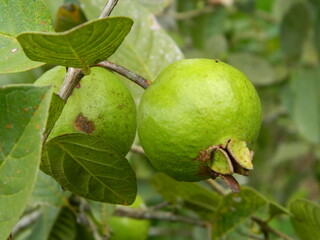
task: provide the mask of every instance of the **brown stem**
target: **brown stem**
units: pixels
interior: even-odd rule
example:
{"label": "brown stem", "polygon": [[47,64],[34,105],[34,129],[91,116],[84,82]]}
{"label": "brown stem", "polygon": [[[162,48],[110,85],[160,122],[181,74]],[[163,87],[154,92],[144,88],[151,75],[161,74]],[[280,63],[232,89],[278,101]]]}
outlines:
{"label": "brown stem", "polygon": [[142,147],[140,146],[132,146],[130,151],[137,154],[144,155],[145,155],[145,153]]}
{"label": "brown stem", "polygon": [[58,93],[61,98],[66,102],[69,97],[72,93],[73,89],[75,88],[77,84],[84,76],[84,75],[81,69],[72,68],[68,68],[67,75],[66,73],[65,79]]}
{"label": "brown stem", "polygon": [[217,192],[221,195],[224,196],[226,196],[229,192],[218,183],[214,180],[212,179],[207,179],[206,182],[211,187]]}
{"label": "brown stem", "polygon": [[140,86],[145,89],[152,83],[139,75],[121,66],[116,64],[109,61],[104,61],[97,64],[95,65],[97,66],[112,70],[123,76],[136,83]]}
{"label": "brown stem", "polygon": [[250,218],[257,223],[260,227],[261,230],[265,237],[265,239],[268,239],[268,234],[271,233],[275,234],[276,235],[280,238],[286,240],[291,240],[291,238],[283,233],[269,226],[267,222],[257,217],[253,216]]}
{"label": "brown stem", "polygon": [[158,211],[151,211],[139,209],[125,207],[121,206],[117,206],[114,215],[119,216],[128,217],[138,219],[139,219],[162,220],[174,222],[179,222],[188,224],[195,225],[202,227],[207,228],[210,223],[203,221],[200,220],[196,218],[189,217],[178,215],[176,215],[170,212]]}
{"label": "brown stem", "polygon": [[118,2],[118,0],[108,0],[107,4],[106,4],[104,9],[100,15],[99,18],[103,18],[108,17],[111,13],[113,9],[116,5]]}

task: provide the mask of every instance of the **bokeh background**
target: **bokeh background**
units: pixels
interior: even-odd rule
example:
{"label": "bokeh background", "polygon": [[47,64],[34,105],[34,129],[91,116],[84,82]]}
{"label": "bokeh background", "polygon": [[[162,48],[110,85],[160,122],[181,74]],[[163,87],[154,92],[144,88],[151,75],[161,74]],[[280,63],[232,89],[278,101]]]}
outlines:
{"label": "bokeh background", "polygon": [[[134,18],[135,25],[131,34],[111,60],[125,66],[152,81],[165,66],[172,62],[184,58],[213,58],[227,62],[246,73],[255,86],[261,98],[263,111],[263,121],[259,139],[255,147],[254,170],[249,177],[236,177],[242,184],[251,186],[270,199],[285,206],[294,198],[302,197],[319,203],[320,195],[320,48],[320,0],[132,0],[130,4],[140,5],[138,8],[118,6],[115,10],[114,15],[127,15]],[[95,18],[106,1],[77,1],[47,0],[57,31],[62,31],[89,19]],[[137,139],[134,149],[128,156],[137,173],[139,192],[149,205],[159,202],[160,197],[148,183],[155,171],[141,153]],[[183,225],[155,221],[150,239],[185,239],[201,239],[204,233],[197,229],[189,230]],[[45,65],[39,68],[21,73],[0,75],[0,85],[12,83],[31,83],[52,66]],[[292,226],[285,218],[273,220],[272,225],[289,235],[294,236]],[[143,91],[127,80],[123,80],[131,90],[137,103]],[[64,8],[58,8],[64,3]],[[67,18],[67,22],[60,21]]]}

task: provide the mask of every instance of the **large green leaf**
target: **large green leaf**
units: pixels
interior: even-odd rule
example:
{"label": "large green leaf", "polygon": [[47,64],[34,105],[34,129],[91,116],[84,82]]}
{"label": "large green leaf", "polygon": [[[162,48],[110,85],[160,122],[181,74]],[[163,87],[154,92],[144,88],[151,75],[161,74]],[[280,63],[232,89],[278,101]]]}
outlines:
{"label": "large green leaf", "polygon": [[55,65],[60,65],[79,68],[86,68],[94,65],[99,62],[104,60],[114,53],[129,32],[133,23],[131,19],[124,17],[114,17],[95,20],[85,23],[67,31],[60,33],[45,33],[25,32],[18,35],[17,38],[27,56],[34,61],[39,61]]}
{"label": "large green leaf", "polygon": [[237,53],[230,55],[228,58],[228,63],[237,68],[245,73],[252,82],[254,84],[260,86],[268,85],[273,83],[277,80],[275,74],[275,73],[272,67],[267,60],[258,56],[252,54],[244,53]]}
{"label": "large green leaf", "polygon": [[0,70],[0,74],[4,73],[24,71],[42,65],[42,63],[32,61],[26,57],[15,37],[19,33],[23,31],[39,31],[48,32],[53,31],[53,26],[51,20],[50,14],[43,0],[0,0]]}
{"label": "large green leaf", "polygon": [[[126,16],[131,18],[135,21],[131,31],[118,49],[110,58],[110,60],[127,68],[151,81],[153,81],[162,69],[168,65],[183,58],[183,54],[175,43],[159,24],[154,15],[149,11],[136,2],[128,0],[120,0],[112,13],[115,16]],[[91,4],[91,0],[78,0],[81,2],[87,17],[91,19],[98,17],[104,6],[106,0],[95,0],[96,4]],[[129,85],[134,95],[135,99],[139,99],[144,90],[136,84],[125,80],[126,84]]]}
{"label": "large green leaf", "polygon": [[298,199],[293,201],[290,205],[290,210],[293,215],[291,219],[294,228],[299,237],[303,240],[311,240],[320,239],[320,206],[316,204],[306,200],[302,199]]}
{"label": "large green leaf", "polygon": [[179,182],[162,173],[154,175],[151,182],[156,191],[160,193],[164,199],[168,201],[173,203],[177,203],[181,201],[187,207],[203,215],[203,213],[212,214],[217,208],[222,198],[216,193],[207,189],[196,183],[183,182]]}
{"label": "large green leaf", "polygon": [[288,110],[297,126],[298,129],[302,136],[309,141],[318,144],[320,143],[320,97],[319,93],[320,85],[320,68],[318,67],[313,68],[301,68],[294,71],[291,76],[290,83],[289,87],[283,96],[283,99]]}
{"label": "large green leaf", "polygon": [[310,20],[309,15],[310,17],[307,4],[303,2],[298,2],[291,7],[284,17],[281,24],[281,34],[280,38],[281,42],[281,47],[285,55],[285,58],[289,61],[294,61],[301,56],[302,51],[305,40],[308,32],[308,28]]}
{"label": "large green leaf", "polygon": [[227,233],[233,229],[244,221],[248,219],[256,212],[267,204],[267,200],[254,190],[248,187],[243,187],[240,193],[234,194],[230,194],[224,197],[219,205],[214,217],[212,230],[214,238],[220,237]]}
{"label": "large green leaf", "polygon": [[0,183],[0,239],[6,239],[15,223],[17,222],[25,207],[32,192],[36,178],[40,161],[42,142],[42,134],[45,128],[52,92],[49,87],[37,87],[30,85],[9,85],[0,88]]}
{"label": "large green leaf", "polygon": [[101,140],[90,135],[80,134],[70,134],[57,137],[52,139],[47,143],[43,152],[43,161],[41,167],[43,171],[51,176],[66,189],[80,196],[98,201],[118,204],[129,205],[135,200],[136,190],[136,180],[134,171],[126,159],[111,146]]}

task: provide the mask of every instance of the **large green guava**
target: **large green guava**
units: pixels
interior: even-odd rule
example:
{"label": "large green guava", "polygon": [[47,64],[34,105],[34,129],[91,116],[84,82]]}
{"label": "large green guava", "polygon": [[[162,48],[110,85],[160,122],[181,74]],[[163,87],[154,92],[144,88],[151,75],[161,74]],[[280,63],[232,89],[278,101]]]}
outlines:
{"label": "large green guava", "polygon": [[[150,221],[146,220],[129,218],[129,217],[112,216],[109,220],[108,223],[111,229],[112,234],[110,240],[143,240],[147,239],[150,225]],[[141,207],[144,203],[142,199],[138,194],[135,201],[130,207],[131,208],[141,208]]]}
{"label": "large green guava", "polygon": [[189,59],[179,61],[170,65],[164,69],[153,83],[147,88],[142,97],[138,113],[138,133],[141,145],[152,164],[156,169],[169,175],[177,180],[184,181],[197,181],[221,175],[227,177],[235,173],[247,175],[249,170],[253,169],[252,162],[253,152],[249,150],[257,139],[261,123],[261,105],[259,97],[254,87],[243,73],[231,66],[218,60],[206,59]]}
{"label": "large green guava", "polygon": [[[48,139],[61,135],[71,133],[81,133],[90,134],[99,138],[110,144],[116,149],[124,155],[129,151],[134,140],[136,128],[136,107],[132,97],[129,91],[119,79],[111,72],[102,68],[94,67],[89,75],[82,78],[67,101],[61,114],[50,134]],[[35,83],[35,85],[45,85],[52,84],[54,92],[58,92],[66,74],[66,69],[63,67],[56,67],[43,74]]]}

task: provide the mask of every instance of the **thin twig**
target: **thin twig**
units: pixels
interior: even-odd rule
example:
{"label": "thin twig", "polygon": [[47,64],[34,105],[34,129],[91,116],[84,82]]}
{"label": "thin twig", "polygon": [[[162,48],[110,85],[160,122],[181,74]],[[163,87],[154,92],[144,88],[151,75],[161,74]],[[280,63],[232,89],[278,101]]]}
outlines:
{"label": "thin twig", "polygon": [[108,0],[107,4],[106,4],[104,9],[100,15],[99,18],[103,18],[108,17],[111,13],[114,7],[117,5],[118,1],[119,0]]}
{"label": "thin twig", "polygon": [[293,240],[290,237],[283,233],[269,226],[267,222],[257,217],[253,216],[250,218],[257,223],[260,226],[261,230],[265,236],[269,234],[267,233],[272,233],[276,235],[280,238],[284,240]]}
{"label": "thin twig", "polygon": [[108,69],[109,69],[116,72],[132,81],[136,83],[140,86],[145,89],[152,83],[139,75],[121,66],[106,60],[95,65]]}
{"label": "thin twig", "polygon": [[224,196],[226,196],[229,192],[218,183],[215,180],[211,179],[207,179],[206,182],[208,184],[217,192],[221,195]]}
{"label": "thin twig", "polygon": [[140,154],[141,155],[145,155],[145,153],[142,147],[138,146],[132,146],[130,151],[134,153]]}
{"label": "thin twig", "polygon": [[40,210],[36,210],[36,211],[30,213],[30,214],[23,216],[13,229],[12,231],[12,235],[13,237],[18,233],[32,224],[35,223],[39,216],[40,216],[41,212]]}
{"label": "thin twig", "polygon": [[133,208],[130,208],[121,206],[117,206],[116,211],[115,209],[114,215],[119,216],[123,216],[138,219],[162,220],[174,222],[179,222],[188,224],[195,225],[206,228],[211,224],[209,223],[196,218],[189,217],[178,215],[176,215],[170,212],[158,211],[151,211]]}
{"label": "thin twig", "polygon": [[151,211],[155,211],[163,208],[169,206],[170,203],[166,201],[162,202],[156,205],[152,206],[148,208],[150,212],[151,209]]}
{"label": "thin twig", "polygon": [[68,68],[68,70],[64,81],[59,91],[59,96],[65,101],[67,100],[72,93],[73,89],[75,88],[77,84],[84,76],[84,75],[81,69],[72,68]]}

